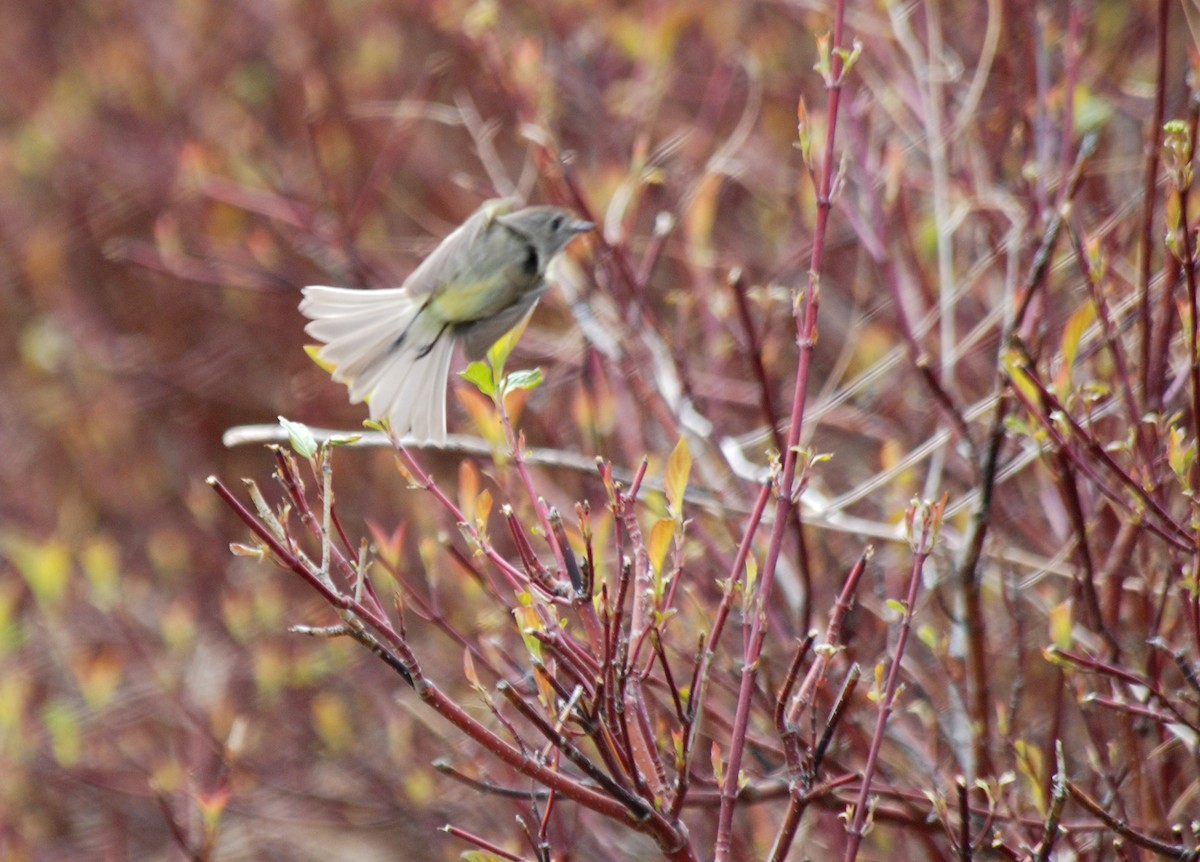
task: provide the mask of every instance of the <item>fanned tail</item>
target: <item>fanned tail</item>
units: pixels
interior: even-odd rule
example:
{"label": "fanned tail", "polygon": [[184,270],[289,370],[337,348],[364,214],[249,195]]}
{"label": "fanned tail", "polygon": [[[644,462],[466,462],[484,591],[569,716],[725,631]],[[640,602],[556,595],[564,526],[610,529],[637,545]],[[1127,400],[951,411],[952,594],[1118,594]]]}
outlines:
{"label": "fanned tail", "polygon": [[335,367],[331,377],[347,385],[352,403],[367,402],[372,420],[386,419],[394,438],[410,433],[418,440],[444,443],[446,435],[446,396],[447,380],[455,339],[448,326],[433,320],[405,289],[359,290],[320,286],[304,287],[300,311],[310,319],[305,332],[324,343],[317,356]]}

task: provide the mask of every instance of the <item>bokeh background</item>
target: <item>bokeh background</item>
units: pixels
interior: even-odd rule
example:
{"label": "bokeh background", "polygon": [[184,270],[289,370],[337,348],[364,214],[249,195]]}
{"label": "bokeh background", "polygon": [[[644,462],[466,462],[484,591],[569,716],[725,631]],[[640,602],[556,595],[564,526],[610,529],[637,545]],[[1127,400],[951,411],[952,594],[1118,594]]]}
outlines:
{"label": "bokeh background", "polygon": [[[742,270],[776,409],[787,407],[796,355],[788,290],[804,285],[815,201],[796,142],[797,102],[804,96],[821,141],[824,89],[813,67],[832,4],[805,2],[354,0],[73,0],[0,3],[0,782],[0,856],[6,859],[455,859],[465,846],[434,831],[448,820],[508,833],[513,812],[437,776],[429,761],[462,745],[354,644],[288,635],[290,623],[331,621],[319,602],[283,572],[229,555],[245,532],[204,483],[209,474],[269,482],[271,459],[260,447],[224,448],[227,427],[289,418],[353,430],[363,416],[305,355],[298,289],[308,283],[389,286],[485,198],[516,191],[533,200],[587,206],[608,239],[574,249],[578,291],[547,296],[513,362],[544,367],[549,382],[526,403],[521,424],[532,442],[634,466],[644,453],[662,459],[676,437],[644,416],[620,369],[582,336],[573,302],[590,298],[620,311],[637,305],[603,276],[609,245],[638,262],[653,249],[661,212],[675,221],[639,300],[673,354],[684,392],[714,424],[713,439],[746,435],[748,457],[764,463],[763,407],[728,276]],[[1042,3],[937,3],[947,127],[953,130],[947,198],[962,229],[952,264],[965,279],[959,331],[972,334],[954,371],[965,404],[992,387],[999,320],[989,316],[1037,240],[1040,219],[1073,152],[1052,150],[1069,104],[1077,132],[1100,130],[1102,145],[1077,206],[1120,255],[1132,251],[1147,124],[1154,111],[1154,2]],[[856,488],[935,432],[939,420],[900,341],[924,341],[937,356],[937,336],[915,325],[937,288],[929,137],[918,116],[926,84],[916,73],[928,33],[920,5],[849,4],[848,32],[866,46],[843,106],[844,188],[829,240],[818,369],[826,411],[814,414],[814,447],[837,453],[829,495]],[[454,540],[454,525],[406,487],[385,451],[339,453],[340,516],[354,534],[399,537],[402,557],[415,567]],[[1040,514],[1048,486],[1032,480],[1000,508],[1009,540],[1047,558],[1061,549]],[[885,529],[925,482],[917,464],[858,501],[856,513]],[[1182,113],[1188,30],[1177,8],[1169,42],[1168,116]],[[866,541],[844,533],[820,534],[811,549],[817,570],[843,573]],[[797,624],[827,610],[836,582],[803,600],[793,582],[783,613]],[[1069,9],[1082,13],[1076,81],[1062,79]],[[428,457],[448,486],[480,479],[453,454]],[[599,494],[594,480],[556,478],[562,502]],[[460,653],[432,639],[433,666],[456,675]],[[615,858],[581,827],[574,858]],[[474,433],[473,414],[452,396],[451,429]],[[970,472],[951,458],[947,483],[966,488]],[[1048,326],[1068,316],[1049,303]],[[614,845],[630,859],[647,849]]]}

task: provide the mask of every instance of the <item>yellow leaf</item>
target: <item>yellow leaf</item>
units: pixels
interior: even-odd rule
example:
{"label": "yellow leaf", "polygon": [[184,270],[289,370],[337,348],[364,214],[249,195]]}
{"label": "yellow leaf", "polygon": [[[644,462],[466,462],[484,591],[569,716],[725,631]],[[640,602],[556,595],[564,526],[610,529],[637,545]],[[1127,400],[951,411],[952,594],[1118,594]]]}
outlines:
{"label": "yellow leaf", "polygon": [[39,602],[54,605],[59,603],[64,595],[72,571],[71,555],[65,544],[54,538],[42,543],[16,535],[0,536],[0,553],[7,557],[19,572]]}
{"label": "yellow leaf", "polygon": [[475,511],[475,526],[480,533],[486,533],[488,520],[493,504],[493,499],[489,490],[485,488],[477,497],[474,505]]}
{"label": "yellow leaf", "polygon": [[756,588],[758,573],[756,557],[751,553],[746,556],[745,567],[746,574],[745,583],[745,591],[747,595],[752,594]]}
{"label": "yellow leaf", "polygon": [[[25,629],[17,625],[19,609],[25,592],[14,578],[6,581],[0,581],[0,662],[12,651],[24,643],[25,637],[21,634]],[[4,739],[5,728],[3,715],[4,695],[0,689],[0,739]]]}
{"label": "yellow leaf", "polygon": [[651,531],[647,550],[653,570],[658,573],[662,573],[666,555],[670,547],[675,534],[677,523],[674,518],[663,518],[656,522]]}
{"label": "yellow leaf", "polygon": [[1096,316],[1095,307],[1090,301],[1080,306],[1069,318],[1064,328],[1061,346],[1063,361],[1056,383],[1059,387],[1061,392],[1065,392],[1069,384],[1071,372],[1078,354],[1078,348],[1084,333]]}
{"label": "yellow leaf", "polygon": [[123,675],[123,666],[118,656],[113,651],[102,651],[94,656],[77,661],[74,668],[80,688],[86,702],[91,709],[96,710],[108,705],[117,692]]}
{"label": "yellow leaf", "polygon": [[664,489],[671,512],[677,519],[682,518],[682,506],[689,478],[692,461],[690,450],[685,438],[681,438],[669,457],[667,462],[664,480]]}
{"label": "yellow leaf", "polygon": [[491,400],[472,388],[461,386],[454,389],[456,395],[473,421],[479,434],[492,446],[494,455],[499,463],[505,463],[507,459],[506,452],[507,446],[503,427]]}
{"label": "yellow leaf", "polygon": [[162,637],[167,647],[174,650],[191,650],[197,634],[197,623],[195,610],[184,600],[178,599],[159,612],[157,619]]}
{"label": "yellow leaf", "polygon": [[1025,780],[1025,784],[1038,810],[1044,813],[1047,809],[1047,799],[1044,791],[1045,783],[1045,764],[1040,750],[1035,746],[1022,739],[1018,739],[1013,744],[1019,771]]}
{"label": "yellow leaf", "polygon": [[179,792],[189,781],[188,771],[184,769],[178,761],[172,760],[163,763],[155,768],[151,774],[148,782],[151,789],[159,793],[167,794]]}
{"label": "yellow leaf", "polygon": [[542,645],[533,632],[542,631],[544,627],[536,609],[532,607],[525,606],[512,609],[513,614],[518,626],[520,634],[531,657],[539,663],[542,659]]}
{"label": "yellow leaf", "polygon": [[1049,612],[1049,625],[1051,641],[1060,649],[1069,649],[1073,640],[1072,631],[1072,610],[1071,603],[1067,601],[1052,607]]}
{"label": "yellow leaf", "polygon": [[708,265],[713,257],[712,246],[712,234],[716,219],[719,194],[725,178],[719,173],[709,172],[696,185],[692,201],[683,219],[683,225],[689,256],[696,264]]}
{"label": "yellow leaf", "polygon": [[463,657],[463,661],[464,675],[473,688],[479,689],[480,685],[479,680],[476,672],[473,659],[469,650],[464,650]]}
{"label": "yellow leaf", "polygon": [[335,752],[344,750],[353,739],[352,726],[349,711],[343,699],[327,689],[314,695],[311,706],[314,728],[326,747]]}
{"label": "yellow leaf", "polygon": [[117,543],[105,534],[97,534],[90,538],[81,550],[79,558],[81,567],[91,587],[91,602],[102,609],[108,609],[114,606],[120,598],[120,556]]}
{"label": "yellow leaf", "polygon": [[[598,512],[593,511],[591,515],[592,548],[605,548],[612,539],[615,523],[611,510],[606,509]],[[599,600],[601,584],[608,584],[610,590],[615,588],[614,584],[610,582],[610,555],[603,553],[595,553],[593,561],[595,567],[594,576],[597,598]]]}
{"label": "yellow leaf", "polygon": [[1021,391],[1027,400],[1037,405],[1040,401],[1040,393],[1024,366],[1024,360],[1016,350],[1008,350],[1003,358],[1004,367],[1014,387]]}
{"label": "yellow leaf", "polygon": [[171,576],[181,575],[188,571],[193,562],[188,536],[180,528],[164,527],[155,528],[146,538],[146,552],[149,560],[159,574]]}
{"label": "yellow leaf", "polygon": [[289,666],[286,657],[278,648],[265,647],[255,650],[253,664],[253,674],[258,697],[268,701],[273,700],[287,687]]}
{"label": "yellow leaf", "polygon": [[49,735],[51,751],[56,761],[62,766],[72,766],[78,762],[82,754],[82,741],[77,711],[64,701],[56,700],[47,705],[42,711],[41,716],[43,725]]}
{"label": "yellow leaf", "polygon": [[406,524],[401,522],[389,533],[379,524],[369,519],[367,523],[376,554],[388,567],[394,569],[399,567],[402,551],[405,546]]}
{"label": "yellow leaf", "polygon": [[32,684],[31,677],[9,673],[0,676],[0,738],[16,742],[19,738],[17,731],[23,724],[31,695]]}
{"label": "yellow leaf", "polygon": [[1189,441],[1182,429],[1176,426],[1172,426],[1169,431],[1167,450],[1168,463],[1185,489],[1190,489],[1191,484],[1190,475],[1191,469],[1196,457],[1196,441]]}
{"label": "yellow leaf", "polygon": [[547,710],[556,711],[557,695],[556,691],[549,681],[548,675],[543,668],[538,667],[534,675],[534,679],[539,695],[539,700]]}

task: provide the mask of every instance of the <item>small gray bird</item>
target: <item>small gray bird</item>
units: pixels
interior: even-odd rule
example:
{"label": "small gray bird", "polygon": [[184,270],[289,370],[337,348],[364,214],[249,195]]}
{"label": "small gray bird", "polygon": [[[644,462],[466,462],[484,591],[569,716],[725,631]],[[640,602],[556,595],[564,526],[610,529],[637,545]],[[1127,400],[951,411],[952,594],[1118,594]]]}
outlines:
{"label": "small gray bird", "polygon": [[444,443],[446,436],[446,394],[448,373],[455,343],[461,342],[468,361],[482,359],[490,346],[527,316],[546,289],[545,273],[550,260],[577,235],[595,227],[564,208],[538,205],[516,210],[511,200],[489,201],[457,228],[415,269],[398,289],[363,290],[318,286],[304,287],[300,311],[310,319],[305,332],[324,343],[317,357],[333,366],[333,380],[347,384],[352,404],[367,401],[372,420],[386,419],[394,440],[410,433],[416,440]]}

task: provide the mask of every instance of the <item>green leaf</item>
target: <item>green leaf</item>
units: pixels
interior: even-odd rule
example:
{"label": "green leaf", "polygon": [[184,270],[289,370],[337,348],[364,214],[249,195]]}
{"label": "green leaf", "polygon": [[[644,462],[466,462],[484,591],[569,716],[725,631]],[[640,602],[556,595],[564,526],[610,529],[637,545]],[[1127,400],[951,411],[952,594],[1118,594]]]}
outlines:
{"label": "green leaf", "polygon": [[281,425],[288,435],[293,450],[302,457],[309,459],[313,458],[318,450],[318,444],[310,429],[304,424],[290,421],[281,416],[278,418]]}
{"label": "green leaf", "polygon": [[487,851],[479,850],[468,850],[459,855],[463,862],[502,862],[501,857]]}
{"label": "green leaf", "polygon": [[1190,489],[1190,482],[1189,475],[1196,456],[1196,447],[1194,442],[1189,443],[1183,430],[1176,426],[1172,426],[1169,430],[1168,444],[1167,449],[1168,463],[1185,489]]}
{"label": "green leaf", "polygon": [[510,374],[506,379],[506,384],[505,389],[520,389],[531,390],[539,386],[543,382],[544,378],[543,374],[540,368],[533,368],[535,369],[516,371]]}
{"label": "green leaf", "polygon": [[489,397],[494,397],[496,390],[495,380],[492,368],[487,363],[480,361],[474,361],[459,375],[474,385],[480,392]]}
{"label": "green leaf", "polygon": [[487,358],[494,371],[495,379],[502,378],[506,362],[512,350],[525,330],[529,318],[528,314],[524,319],[496,341],[488,351]]}

